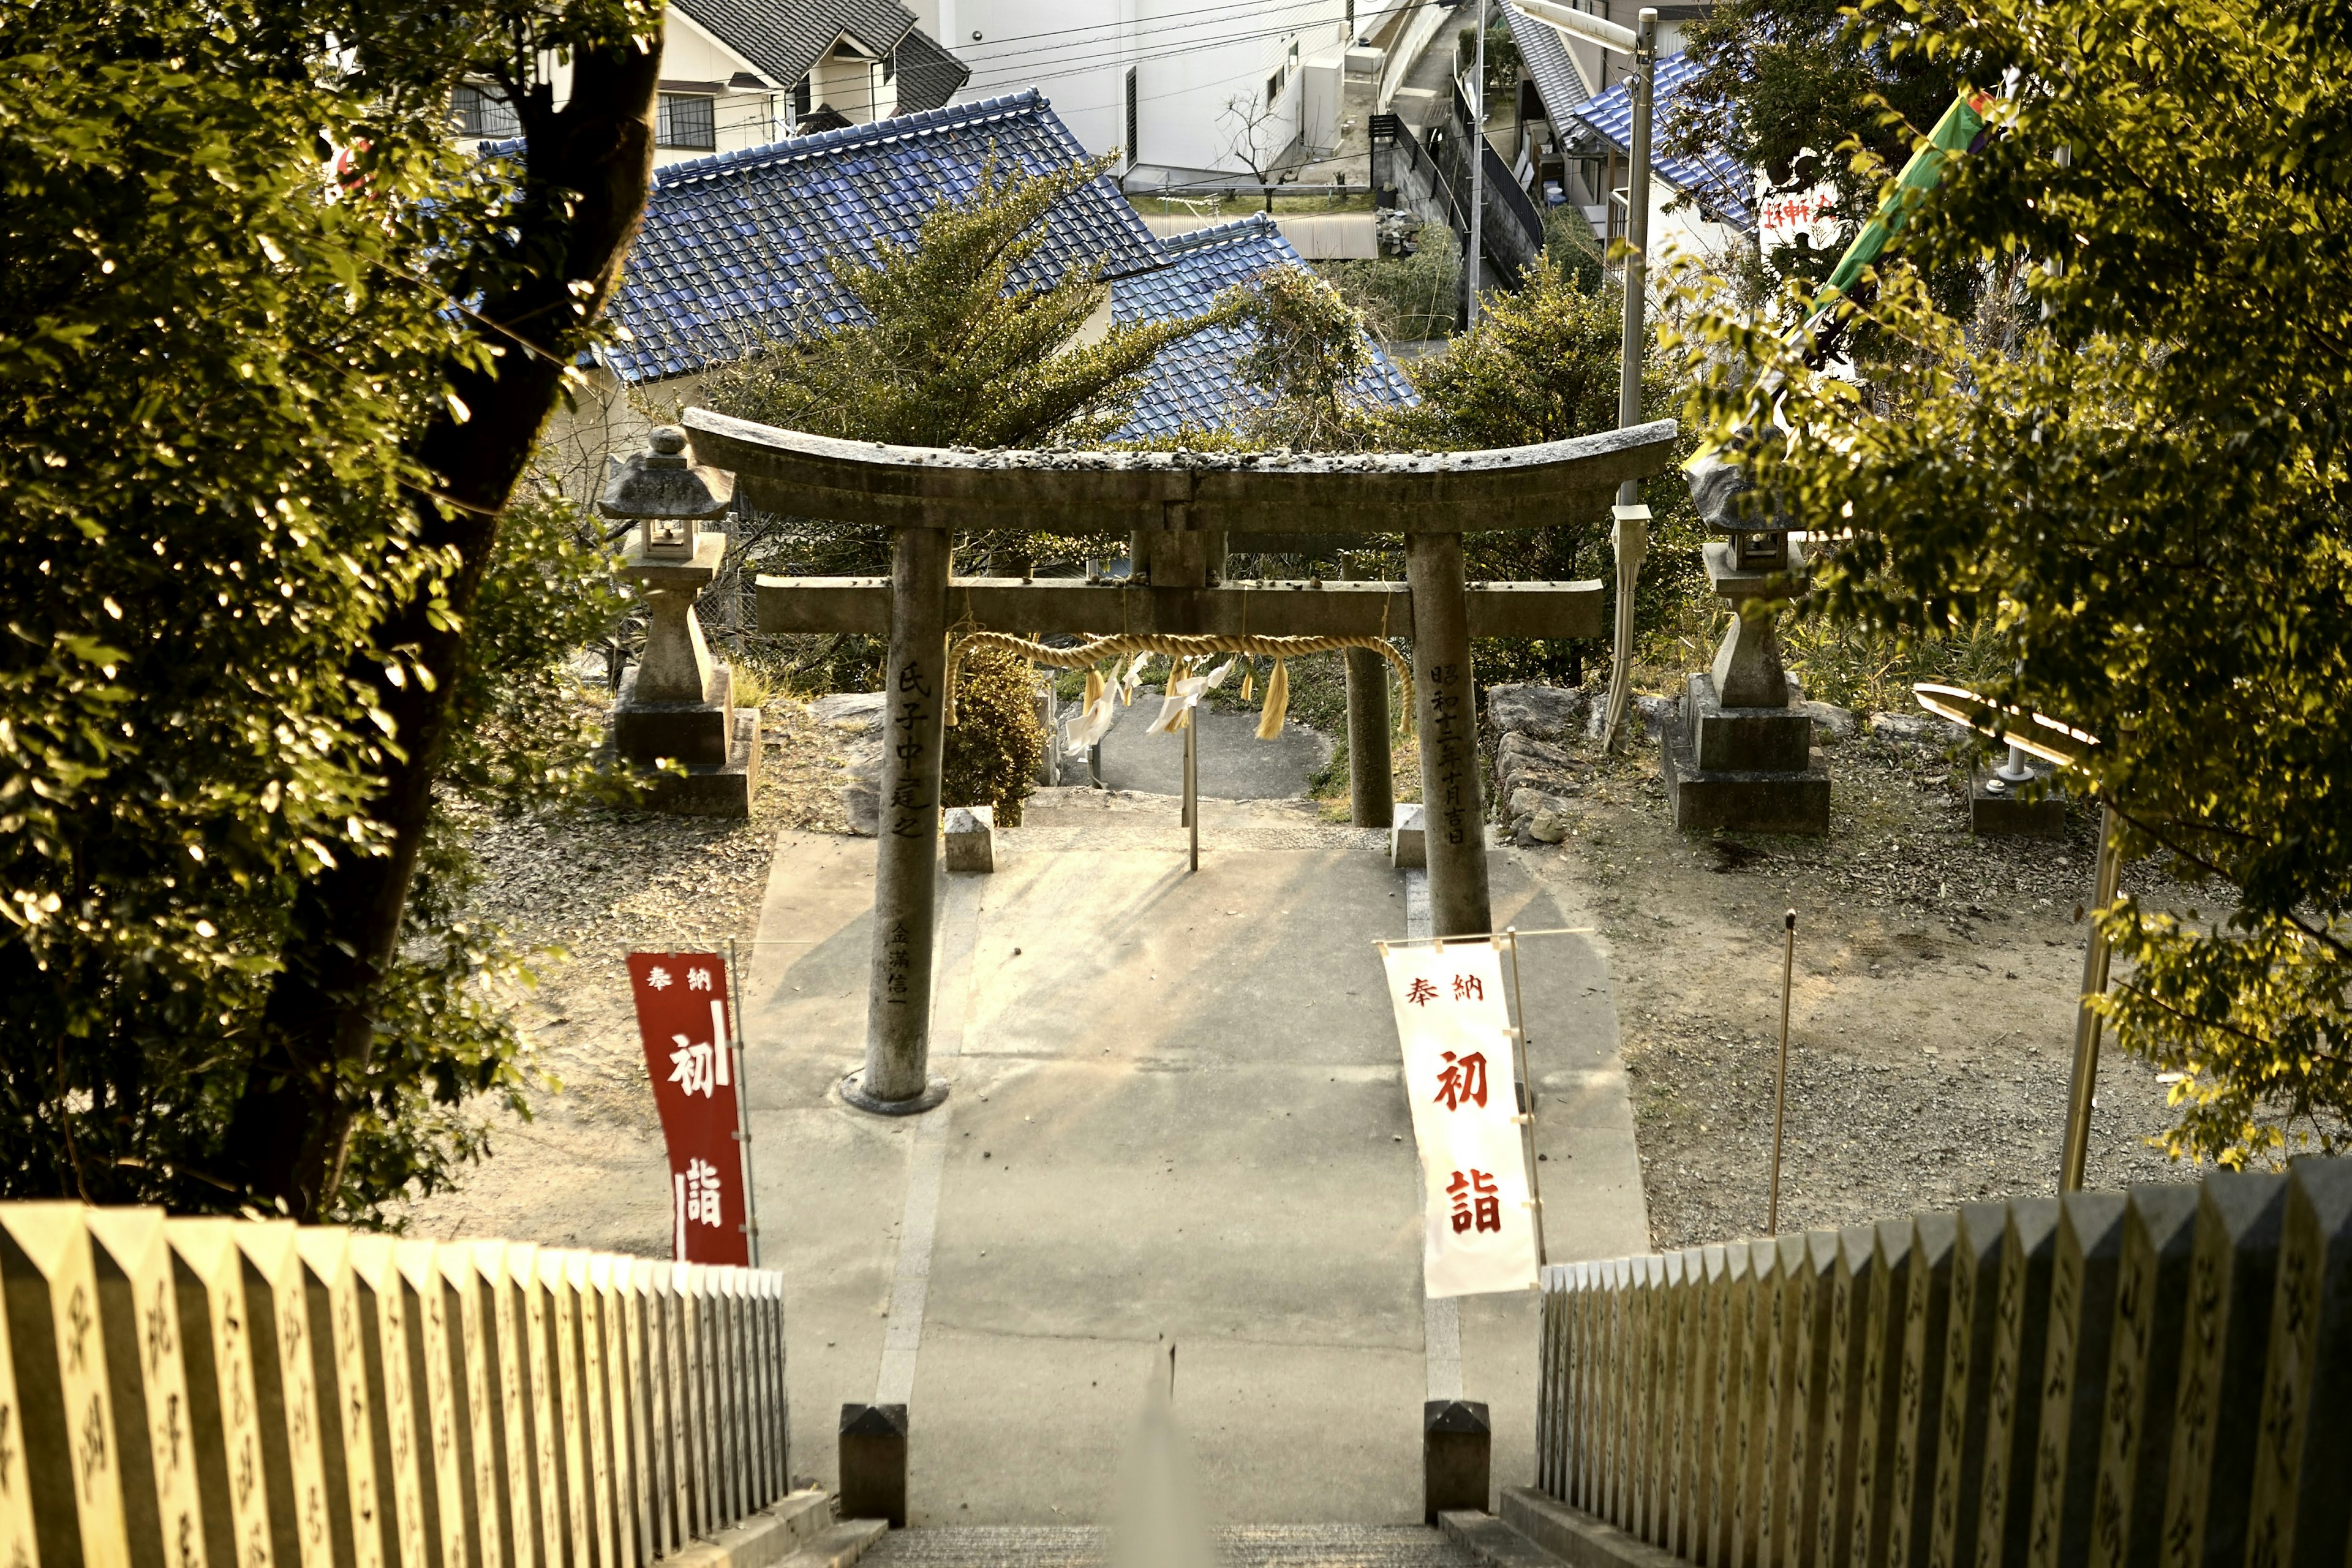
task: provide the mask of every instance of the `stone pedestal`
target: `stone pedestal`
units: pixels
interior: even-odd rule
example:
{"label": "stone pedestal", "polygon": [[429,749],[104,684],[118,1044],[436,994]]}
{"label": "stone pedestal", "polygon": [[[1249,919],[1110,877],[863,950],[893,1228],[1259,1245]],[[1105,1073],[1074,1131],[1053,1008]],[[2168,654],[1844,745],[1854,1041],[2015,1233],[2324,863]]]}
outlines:
{"label": "stone pedestal", "polygon": [[1780,708],[1730,708],[1719,702],[1712,675],[1694,673],[1663,745],[1664,778],[1675,826],[1679,828],[1825,835],[1829,826],[1831,779],[1812,740],[1812,719],[1801,711]]}
{"label": "stone pedestal", "polygon": [[1977,836],[2063,837],[2066,830],[2065,797],[2053,784],[2046,783],[2046,769],[2034,769],[2037,783],[2022,784],[2000,778],[1990,766],[1980,766],[1971,772],[1969,828]]}
{"label": "stone pedestal", "polygon": [[[1718,649],[1712,671],[1694,673],[1662,745],[1666,789],[1675,827],[1821,835],[1829,831],[1830,776],[1812,742],[1812,717],[1792,707],[1772,620],[1737,613]],[[1766,590],[1776,572],[1737,568],[1731,543],[1717,540],[1705,545],[1705,561],[1711,586],[1738,612]],[[1801,570],[1801,553],[1791,544],[1783,568],[1790,574]]]}
{"label": "stone pedestal", "polygon": [[663,773],[652,787],[654,806],[677,814],[748,816],[757,787],[760,748],[758,710],[733,706],[731,669],[712,657],[692,610],[696,599],[715,575],[726,544],[723,534],[698,538],[692,562],[647,560],[641,547],[632,550],[622,568],[646,595],[650,616],[642,659],[625,677],[611,719],[614,753],[625,763],[649,770],[667,758],[685,765],[685,774]]}

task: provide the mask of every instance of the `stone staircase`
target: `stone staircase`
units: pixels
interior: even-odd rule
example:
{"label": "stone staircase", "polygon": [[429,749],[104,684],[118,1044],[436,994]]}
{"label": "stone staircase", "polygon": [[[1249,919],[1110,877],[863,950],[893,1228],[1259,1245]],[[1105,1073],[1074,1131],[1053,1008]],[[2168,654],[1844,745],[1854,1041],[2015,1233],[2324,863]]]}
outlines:
{"label": "stone staircase", "polygon": [[[1412,1526],[1295,1525],[1232,1527],[1213,1531],[1221,1563],[1226,1568],[1475,1568],[1482,1560],[1435,1530]],[[1103,1568],[1109,1563],[1109,1531],[1100,1527],[963,1527],[895,1531],[875,1542],[858,1561],[868,1568]]]}

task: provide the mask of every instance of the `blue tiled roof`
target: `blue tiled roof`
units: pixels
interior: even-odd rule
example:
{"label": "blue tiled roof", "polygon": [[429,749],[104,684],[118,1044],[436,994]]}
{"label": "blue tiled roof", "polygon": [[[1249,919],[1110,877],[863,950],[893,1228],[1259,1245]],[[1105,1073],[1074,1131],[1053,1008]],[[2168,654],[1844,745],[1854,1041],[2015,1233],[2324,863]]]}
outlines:
{"label": "blue tiled roof", "polygon": [[[856,257],[871,263],[877,237],[911,244],[931,207],[975,190],[986,160],[1032,174],[1068,164],[1086,153],[1034,89],[1014,95],[917,113],[665,166],[657,171],[641,232],[610,314],[630,335],[603,351],[611,368],[632,384],[688,374],[735,358],[768,341],[790,339],[852,321],[859,309],[831,275],[828,257]],[[1160,264],[1154,237],[1106,177],[1066,197],[1051,213],[1045,245],[1013,279],[1017,286],[1046,281],[1078,265],[1114,279]]]}
{"label": "blue tiled roof", "polygon": [[[1242,220],[1159,241],[1169,265],[1113,281],[1113,320],[1123,322],[1161,321],[1199,314],[1223,290],[1280,266],[1307,266],[1269,218],[1260,212]],[[1115,439],[1129,440],[1171,437],[1185,429],[1224,428],[1244,413],[1271,404],[1271,395],[1244,384],[1237,374],[1239,362],[1255,344],[1254,329],[1218,326],[1171,345],[1157,358],[1133,414]],[[1417,397],[1400,370],[1374,345],[1373,364],[1351,389],[1364,402],[1391,405],[1411,405]]]}
{"label": "blue tiled roof", "polygon": [[[1525,16],[1505,0],[1503,10],[1525,63],[1557,125],[1564,131],[1571,119],[1591,127],[1622,152],[1630,152],[1632,114],[1629,81],[1624,81],[1596,97],[1587,97],[1557,28]],[[1753,227],[1752,181],[1736,161],[1712,149],[1695,159],[1654,153],[1654,171],[1677,191],[1738,227]],[[1656,100],[1653,123],[1661,129],[1668,123],[1681,89],[1699,69],[1685,54],[1661,56],[1655,64]]]}
{"label": "blue tiled roof", "polygon": [[[1738,163],[1712,148],[1694,159],[1654,153],[1654,169],[1679,191],[1740,227],[1752,227],[1754,220],[1751,205],[1752,179]],[[1568,110],[1622,150],[1630,150],[1632,114],[1630,79]],[[1670,122],[1681,89],[1698,73],[1698,67],[1681,52],[1659,58],[1656,62],[1654,125],[1662,128]]]}

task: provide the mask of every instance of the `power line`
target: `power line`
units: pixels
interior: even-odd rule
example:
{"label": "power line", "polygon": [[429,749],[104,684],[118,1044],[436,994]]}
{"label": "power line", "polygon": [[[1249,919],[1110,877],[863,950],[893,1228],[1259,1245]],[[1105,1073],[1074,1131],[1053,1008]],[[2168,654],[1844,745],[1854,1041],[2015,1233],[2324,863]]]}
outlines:
{"label": "power line", "polygon": [[[1076,45],[1062,44],[1041,45],[1018,50],[992,53],[984,58],[978,58],[981,50],[973,50],[974,58],[966,62],[975,70],[1000,68],[1009,60],[1070,47],[1087,48],[1119,40],[1101,38]],[[1134,28],[1123,36],[1129,39],[1159,34],[1199,25],[1192,21],[1154,18],[1168,22],[1166,26]],[[1283,3],[1265,8],[1268,12],[1312,6],[1331,7],[1335,0],[1283,0]],[[1330,23],[1344,23],[1344,16],[1336,12],[1333,16],[1300,25],[1296,30]],[[1067,32],[1100,32],[1129,25],[1113,23],[1064,30]],[[1223,6],[1200,7],[1199,15],[1230,8]],[[1216,25],[1244,20],[1241,17],[1222,17]],[[1050,37],[1042,33],[1034,37]],[[1178,13],[1179,17],[1189,14]]]}

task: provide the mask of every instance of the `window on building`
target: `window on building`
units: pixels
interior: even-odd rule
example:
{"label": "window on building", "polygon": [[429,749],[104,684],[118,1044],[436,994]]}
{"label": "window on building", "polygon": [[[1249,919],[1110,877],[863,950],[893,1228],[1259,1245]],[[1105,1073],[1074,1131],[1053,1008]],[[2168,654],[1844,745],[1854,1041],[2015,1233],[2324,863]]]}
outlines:
{"label": "window on building", "polygon": [[472,84],[460,84],[454,89],[451,103],[451,118],[459,135],[500,138],[519,133],[519,121],[510,106],[488,89]]}
{"label": "window on building", "polygon": [[792,100],[795,120],[808,115],[813,108],[812,86],[811,78],[804,76],[793,88]]}
{"label": "window on building", "polygon": [[1128,168],[1133,168],[1138,162],[1139,107],[1138,68],[1130,65],[1125,74],[1125,162]]}
{"label": "window on building", "polygon": [[664,92],[658,95],[656,123],[656,142],[659,147],[706,151],[715,149],[715,99],[706,96]]}
{"label": "window on building", "polygon": [[1283,84],[1282,75],[1278,72],[1267,79],[1265,89],[1265,100],[1268,108],[1272,109],[1278,100]]}

